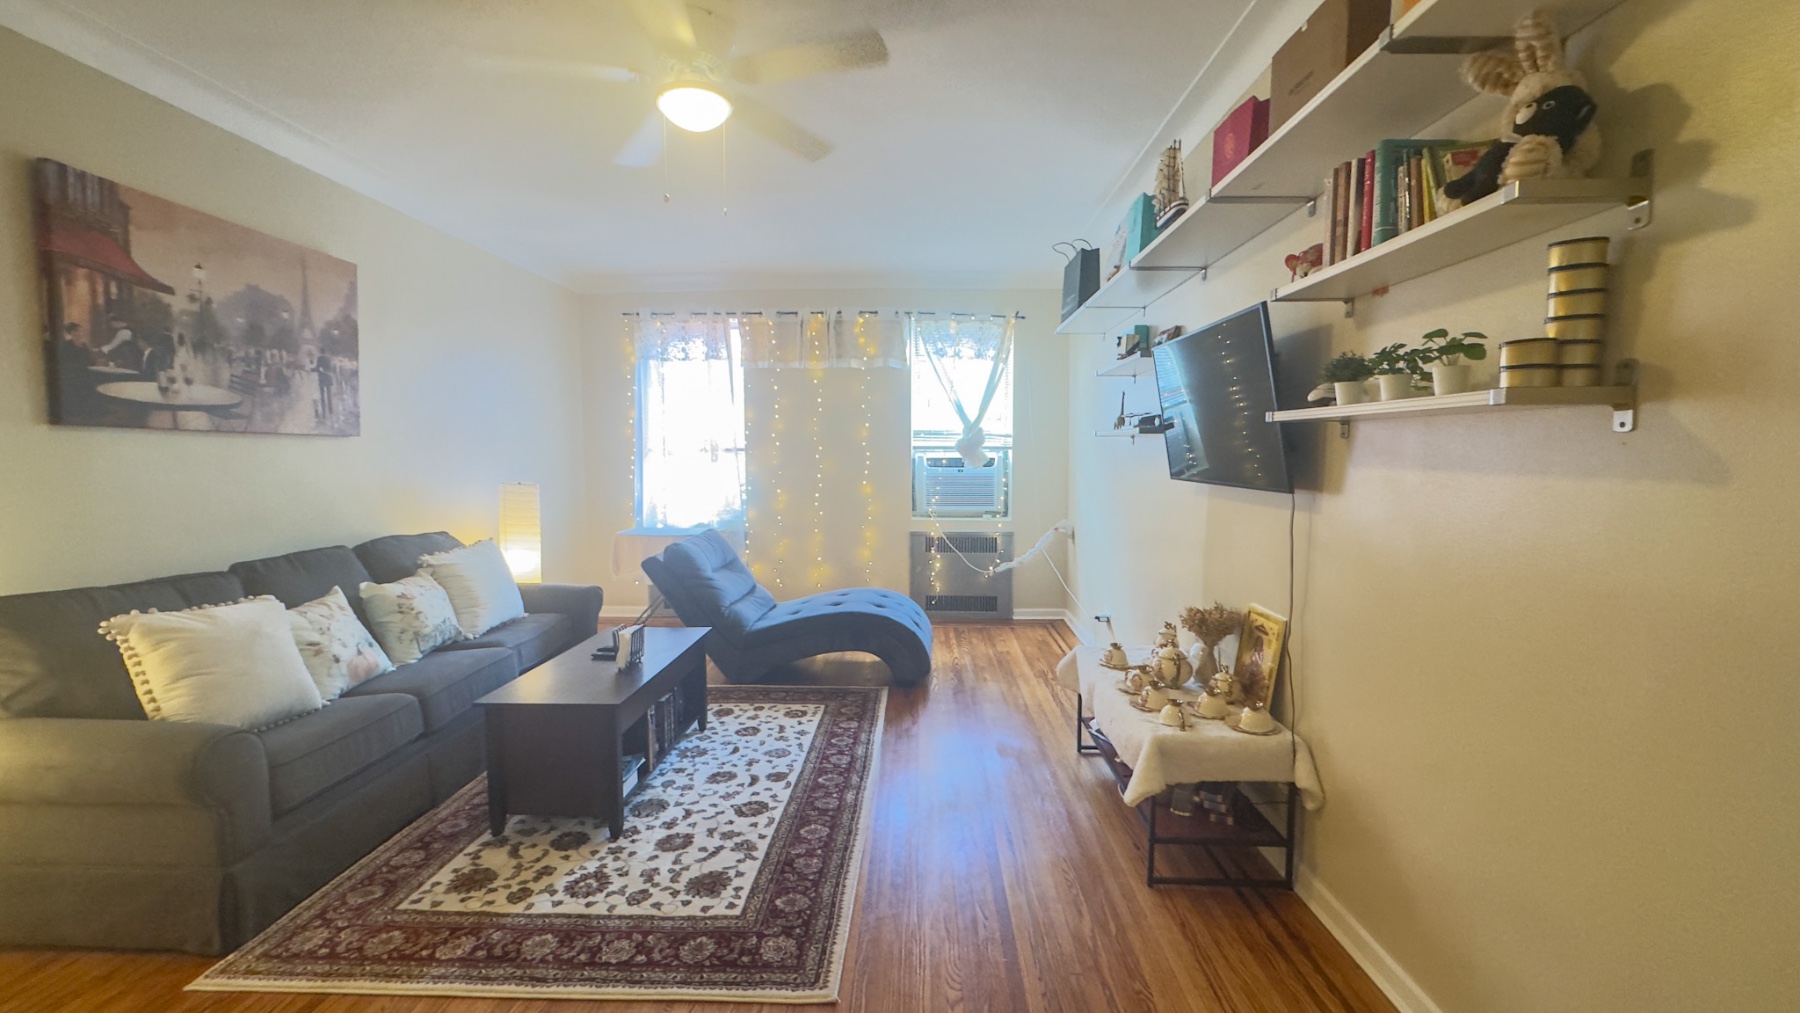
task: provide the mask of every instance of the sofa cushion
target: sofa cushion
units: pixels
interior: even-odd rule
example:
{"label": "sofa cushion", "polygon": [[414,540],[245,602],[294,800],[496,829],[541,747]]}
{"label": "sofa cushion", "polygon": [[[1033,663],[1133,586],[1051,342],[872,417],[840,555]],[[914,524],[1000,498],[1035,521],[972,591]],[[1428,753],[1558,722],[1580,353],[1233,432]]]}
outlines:
{"label": "sofa cushion", "polygon": [[500,625],[472,640],[454,642],[443,649],[453,651],[474,648],[505,648],[514,652],[521,672],[534,667],[558,653],[571,642],[574,628],[571,620],[565,615],[554,613],[527,615]]}
{"label": "sofa cushion", "polygon": [[339,699],[321,710],[258,732],[267,757],[272,808],[277,817],[375,763],[422,735],[424,726],[421,710],[415,698],[400,693]]}
{"label": "sofa cushion", "polygon": [[727,540],[716,531],[710,530],[667,547],[662,554],[662,561],[678,584],[682,585],[686,598],[704,614],[704,625],[716,626],[735,638],[740,637],[776,604],[773,597],[760,586]]}
{"label": "sofa cushion", "polygon": [[400,666],[393,671],[369,680],[347,691],[340,701],[363,696],[398,693],[410,696],[418,701],[427,732],[433,732],[449,724],[471,708],[474,700],[518,676],[520,670],[515,654],[510,650],[499,648],[436,651],[413,663]]}
{"label": "sofa cushion", "polygon": [[240,582],[248,595],[273,595],[289,608],[319,599],[334,587],[341,588],[360,618],[361,610],[357,588],[371,577],[353,550],[344,546],[330,546],[232,564],[229,570]]}
{"label": "sofa cushion", "polygon": [[390,583],[412,575],[419,570],[420,556],[462,547],[462,542],[447,533],[442,531],[421,534],[385,536],[365,542],[355,547],[354,551],[375,583]]}
{"label": "sofa cushion", "polygon": [[183,575],[127,584],[0,597],[0,717],[146,718],[117,648],[95,632],[102,621],[135,609],[171,611],[231,601],[246,596],[240,581],[228,572]]}
{"label": "sofa cushion", "polygon": [[251,731],[319,709],[324,701],[298,650],[287,612],[274,597],[263,596],[232,603],[168,612],[132,612],[107,619],[98,630],[118,645],[145,713],[154,720],[229,725]]}
{"label": "sofa cushion", "polygon": [[429,576],[445,590],[453,606],[458,623],[469,637],[477,637],[506,622],[526,614],[519,588],[501,550],[491,539],[483,539],[471,545],[420,557],[421,573]]}

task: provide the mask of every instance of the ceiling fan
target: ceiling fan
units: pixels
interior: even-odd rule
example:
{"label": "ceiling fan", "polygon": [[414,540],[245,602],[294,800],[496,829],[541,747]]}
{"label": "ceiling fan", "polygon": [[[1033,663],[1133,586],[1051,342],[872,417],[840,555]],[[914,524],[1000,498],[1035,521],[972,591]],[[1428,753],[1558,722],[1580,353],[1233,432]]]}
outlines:
{"label": "ceiling fan", "polygon": [[831,145],[774,109],[746,95],[746,87],[835,71],[886,64],[889,55],[883,37],[874,30],[854,31],[788,47],[747,54],[734,53],[737,26],[729,0],[629,0],[633,16],[660,55],[665,66],[660,76],[632,68],[557,61],[486,59],[479,62],[494,68],[620,84],[655,86],[655,107],[614,157],[615,164],[640,167],[655,164],[662,151],[664,120],[690,132],[708,132],[730,119],[809,161],[819,161],[832,151]]}

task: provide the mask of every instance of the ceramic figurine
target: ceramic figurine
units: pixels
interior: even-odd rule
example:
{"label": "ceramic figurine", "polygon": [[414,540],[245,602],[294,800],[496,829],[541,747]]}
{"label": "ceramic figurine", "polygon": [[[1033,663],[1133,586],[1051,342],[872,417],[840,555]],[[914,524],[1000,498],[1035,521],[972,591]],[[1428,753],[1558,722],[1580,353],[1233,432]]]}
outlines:
{"label": "ceramic figurine", "polygon": [[1129,667],[1128,659],[1125,651],[1118,642],[1112,642],[1102,657],[1100,663],[1104,667],[1119,670],[1124,670]]}
{"label": "ceramic figurine", "polygon": [[1243,731],[1254,734],[1264,734],[1274,730],[1274,721],[1267,711],[1259,706],[1253,704],[1244,708],[1239,717],[1238,728]]}
{"label": "ceramic figurine", "polygon": [[1179,704],[1171,702],[1160,709],[1159,718],[1163,725],[1183,730],[1187,729],[1187,719],[1185,711]]}

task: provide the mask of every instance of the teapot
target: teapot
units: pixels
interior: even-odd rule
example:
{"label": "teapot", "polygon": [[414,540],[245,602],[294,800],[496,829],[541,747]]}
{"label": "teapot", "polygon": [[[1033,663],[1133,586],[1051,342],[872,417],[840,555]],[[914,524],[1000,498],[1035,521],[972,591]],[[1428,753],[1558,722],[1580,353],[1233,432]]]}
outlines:
{"label": "teapot", "polygon": [[1192,666],[1188,659],[1177,646],[1170,645],[1162,648],[1156,652],[1159,677],[1164,684],[1171,687],[1178,687],[1186,683],[1193,674]]}

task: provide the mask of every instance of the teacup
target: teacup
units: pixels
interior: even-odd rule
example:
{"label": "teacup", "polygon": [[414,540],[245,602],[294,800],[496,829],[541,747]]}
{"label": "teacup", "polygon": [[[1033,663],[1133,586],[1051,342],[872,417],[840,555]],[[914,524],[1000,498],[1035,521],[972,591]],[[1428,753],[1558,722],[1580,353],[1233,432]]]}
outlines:
{"label": "teacup", "polygon": [[1163,689],[1156,686],[1149,686],[1142,692],[1140,701],[1147,710],[1160,711],[1171,703],[1171,696]]}
{"label": "teacup", "polygon": [[1244,731],[1255,733],[1264,733],[1270,731],[1275,727],[1275,723],[1267,711],[1259,708],[1246,707],[1240,715],[1238,727]]}

